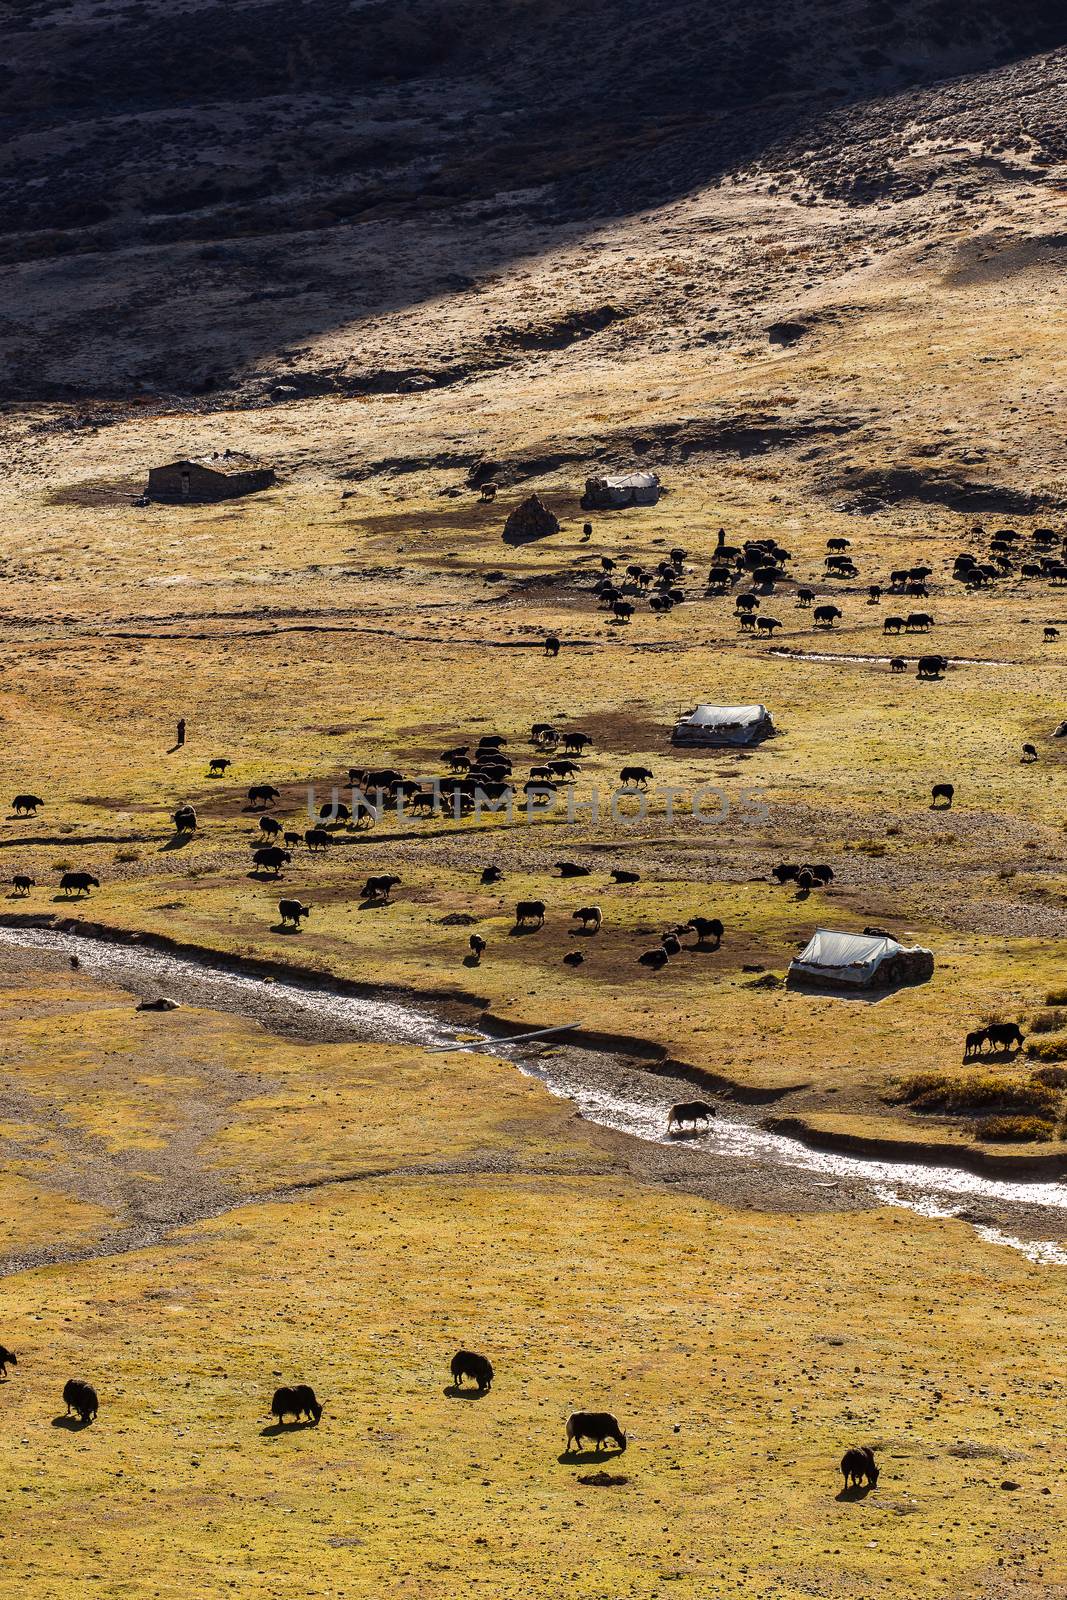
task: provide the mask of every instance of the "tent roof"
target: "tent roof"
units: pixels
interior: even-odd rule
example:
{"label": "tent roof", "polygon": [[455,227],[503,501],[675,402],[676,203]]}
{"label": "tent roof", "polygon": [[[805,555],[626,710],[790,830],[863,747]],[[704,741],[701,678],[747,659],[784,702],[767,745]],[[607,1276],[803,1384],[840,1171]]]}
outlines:
{"label": "tent roof", "polygon": [[720,706],[702,703],[680,720],[688,725],[712,728],[730,728],[758,723],[768,716],[767,708],[761,704],[733,706]]}
{"label": "tent roof", "polygon": [[904,949],[897,941],[888,936],[851,934],[835,930],[817,929],[804,950],[796,959],[797,964],[833,970],[851,967],[869,968]]}
{"label": "tent roof", "polygon": [[659,485],[659,479],[657,474],[648,471],[625,474],[601,474],[595,476],[588,481],[596,483],[601,483],[611,488],[628,489],[650,489]]}

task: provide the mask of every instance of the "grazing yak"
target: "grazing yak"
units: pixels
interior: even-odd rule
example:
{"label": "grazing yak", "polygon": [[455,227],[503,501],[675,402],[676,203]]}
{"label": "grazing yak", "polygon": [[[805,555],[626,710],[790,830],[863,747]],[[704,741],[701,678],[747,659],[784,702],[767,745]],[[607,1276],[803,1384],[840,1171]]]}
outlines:
{"label": "grazing yak", "polygon": [[939,783],[932,786],[932,797],[931,808],[936,807],[939,801],[944,800],[946,809],[952,807],[954,796],[954,785],[950,783]]}
{"label": "grazing yak", "polygon": [[988,1041],[988,1033],[985,1028],[969,1031],[965,1036],[964,1055],[965,1060],[981,1053],[984,1046]]}
{"label": "grazing yak", "polygon": [[810,607],[815,598],[815,591],[809,588],[798,588],[797,593],[797,605],[802,608],[806,608]]}
{"label": "grazing yak", "polygon": [[888,634],[892,633],[899,634],[904,626],[904,619],[898,616],[887,616],[883,622],[883,633]]}
{"label": "grazing yak", "polygon": [[595,905],[579,908],[572,913],[572,918],[581,922],[583,931],[588,930],[590,924],[592,924],[594,934],[600,930],[603,919],[603,914],[600,907]]}
{"label": "grazing yak", "polygon": [[933,655],[919,657],[917,669],[917,677],[921,679],[936,679],[941,677],[948,667],[948,661],[946,657],[939,655]]}
{"label": "grazing yak", "polygon": [[269,784],[251,786],[248,791],[248,802],[253,807],[264,807],[279,798],[279,789]]}
{"label": "grazing yak", "polygon": [[381,903],[389,903],[392,889],[400,885],[402,880],[398,875],[377,875],[368,877],[361,893],[364,900],[372,900]]}
{"label": "grazing yak", "polygon": [[483,937],[476,934],[472,934],[469,939],[469,944],[470,952],[478,963],[487,948],[487,942]]}
{"label": "grazing yak", "polygon": [[607,1440],[613,1442],[620,1452],[625,1451],[627,1444],[626,1436],[614,1415],[606,1412],[590,1412],[581,1411],[570,1414],[566,1424],[566,1453],[570,1453],[575,1443],[580,1450],[584,1440],[593,1441],[598,1454]]}
{"label": "grazing yak", "polygon": [[539,926],[543,926],[546,913],[546,906],[544,902],[537,900],[530,900],[517,902],[515,920],[516,926],[522,926],[530,922],[534,922]]}
{"label": "grazing yak", "polygon": [[322,1416],[323,1408],[311,1387],[304,1384],[280,1387],[275,1391],[271,1404],[271,1413],[277,1420],[282,1425],[286,1416],[291,1416],[298,1421],[308,1417],[317,1425]]}
{"label": "grazing yak", "polygon": [[675,1128],[680,1129],[687,1124],[695,1127],[698,1122],[702,1121],[706,1122],[717,1115],[715,1108],[703,1101],[679,1103],[671,1107],[667,1121],[667,1129],[670,1134]]}
{"label": "grazing yak", "polygon": [[875,1461],[873,1450],[868,1447],[853,1447],[846,1451],[840,1463],[840,1469],[844,1478],[846,1490],[852,1487],[858,1487],[864,1480],[869,1488],[876,1488],[879,1477],[879,1469]]}
{"label": "grazing yak", "polygon": [[476,1384],[479,1393],[484,1393],[491,1387],[494,1376],[494,1368],[488,1357],[460,1348],[453,1357],[450,1364],[450,1370],[454,1385],[460,1389],[463,1385],[464,1379],[469,1378]]}
{"label": "grazing yak", "polygon": [[669,958],[666,950],[661,947],[643,952],[638,958],[638,963],[656,971],[660,970],[668,964]]}
{"label": "grazing yak", "polygon": [[1021,1049],[1024,1041],[1024,1036],[1018,1025],[1014,1023],[992,1023],[987,1026],[985,1031],[988,1043],[994,1048],[1004,1050]]}
{"label": "grazing yak", "polygon": [[1059,638],[1059,629],[1051,625],[1045,625],[1043,632],[1043,642],[1056,642]]}
{"label": "grazing yak", "polygon": [[191,805],[186,804],[178,807],[173,814],[172,820],[176,833],[183,834],[194,832],[197,828],[197,816],[195,810]]}
{"label": "grazing yak", "polygon": [[716,947],[720,946],[724,932],[724,926],[720,919],[695,916],[688,921],[679,931],[693,931],[697,937],[696,942],[698,946],[713,940]]}
{"label": "grazing yak", "polygon": [[890,665],[892,673],[903,673],[906,669],[907,664],[905,658],[891,658]]}
{"label": "grazing yak", "polygon": [[621,623],[629,623],[634,611],[633,603],[617,598],[613,603],[611,609],[616,620]]}
{"label": "grazing yak", "polygon": [[681,953],[683,947],[680,940],[675,932],[669,931],[661,935],[661,947],[668,956],[675,956]]}
{"label": "grazing yak", "polygon": [[325,830],[316,827],[305,831],[304,840],[310,851],[316,852],[326,849],[332,842],[329,833]]}
{"label": "grazing yak", "polygon": [[6,1369],[8,1365],[18,1366],[16,1355],[1,1344],[0,1346],[0,1378],[6,1378],[7,1374]]}
{"label": "grazing yak", "polygon": [[491,864],[483,869],[480,876],[480,881],[483,886],[488,886],[504,880],[504,873],[496,864]]}
{"label": "grazing yak", "polygon": [[759,598],[753,594],[745,593],[737,596],[735,602],[735,610],[738,612],[749,612],[757,610],[760,604]]}
{"label": "grazing yak", "polygon": [[577,967],[584,963],[585,957],[581,951],[574,950],[566,953],[562,958],[563,964],[573,967]]}
{"label": "grazing yak", "polygon": [[45,804],[45,800],[31,794],[21,794],[15,796],[12,802],[13,811],[17,815],[24,815],[31,814],[36,815],[37,809]]}
{"label": "grazing yak", "polygon": [[868,585],[868,604],[876,604],[880,601],[882,594],[882,589],[880,585],[876,584]]}
{"label": "grazing yak", "polygon": [[757,618],[756,623],[757,631],[769,637],[773,635],[774,631],[782,625],[780,620],[772,617],[765,616]]}
{"label": "grazing yak", "polygon": [[813,625],[817,627],[825,627],[832,628],[834,623],[844,615],[836,605],[824,605],[815,608],[813,615]]}
{"label": "grazing yak", "polygon": [[933,620],[929,613],[910,613],[905,620],[905,631],[928,631],[933,624]]}
{"label": "grazing yak", "polygon": [[581,756],[585,748],[594,742],[591,736],[584,732],[578,731],[571,733],[563,734],[564,753],[569,754],[575,754]]}
{"label": "grazing yak", "polygon": [[98,1409],[98,1399],[95,1391],[91,1385],[79,1379],[69,1379],[63,1389],[62,1396],[69,1416],[72,1411],[76,1412],[83,1424],[87,1424],[95,1419]]}
{"label": "grazing yak", "polygon": [[612,869],[610,873],[610,877],[616,885],[629,884],[639,882],[641,876],[639,872],[626,869]]}
{"label": "grazing yak", "polygon": [[571,862],[555,862],[555,866],[558,870],[562,878],[569,878],[582,877],[590,875],[590,868]]}
{"label": "grazing yak", "polygon": [[544,640],[544,652],[547,657],[554,658],[558,656],[561,646],[561,642],[559,638],[555,636],[547,636]]}
{"label": "grazing yak", "polygon": [[347,805],[338,801],[324,803],[319,810],[319,816],[320,822],[335,821],[351,821],[351,810]]}
{"label": "grazing yak", "polygon": [[87,895],[91,887],[100,888],[99,880],[87,872],[79,871],[64,872],[60,880],[60,890],[68,897],[72,894]]}
{"label": "grazing yak", "polygon": [[738,620],[740,628],[744,631],[754,631],[756,624],[756,618],[753,613],[743,612],[738,614]]}
{"label": "grazing yak", "polygon": [[1022,747],[1022,760],[1028,762],[1036,761],[1038,758],[1038,752],[1036,746],[1031,743],[1024,743]]}
{"label": "grazing yak", "polygon": [[301,923],[301,919],[309,916],[311,907],[293,899],[282,899],[279,903],[280,918],[282,925],[292,924],[299,928]]}
{"label": "grazing yak", "polygon": [[27,894],[29,889],[36,886],[36,880],[25,874],[17,874],[13,877],[12,882],[15,894],[19,896],[23,896]]}
{"label": "grazing yak", "polygon": [[167,1012],[182,1008],[179,1002],[169,997],[161,996],[151,1000],[142,1000],[136,1007],[137,1012]]}
{"label": "grazing yak", "polygon": [[266,870],[276,878],[280,875],[281,867],[291,862],[291,853],[277,846],[265,846],[254,850],[252,858],[254,871]]}
{"label": "grazing yak", "polygon": [[626,786],[634,786],[647,787],[647,783],[654,775],[653,770],[640,766],[627,766],[620,771],[620,782]]}
{"label": "grazing yak", "polygon": [[228,758],[210,758],[208,766],[208,775],[213,777],[224,775],[228,768],[232,765],[232,761]]}
{"label": "grazing yak", "polygon": [[782,863],[771,869],[770,874],[781,886],[790,881],[795,881],[800,870],[800,864]]}
{"label": "grazing yak", "polygon": [[283,824],[275,818],[268,816],[261,816],[259,819],[259,829],[267,837],[275,838],[283,832]]}

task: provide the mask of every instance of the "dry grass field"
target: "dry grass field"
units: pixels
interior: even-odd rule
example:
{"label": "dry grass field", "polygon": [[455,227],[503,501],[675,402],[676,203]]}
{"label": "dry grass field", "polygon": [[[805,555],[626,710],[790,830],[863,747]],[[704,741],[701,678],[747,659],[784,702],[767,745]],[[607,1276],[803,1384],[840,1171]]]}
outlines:
{"label": "dry grass field", "polygon": [[[0,1385],[0,1590],[44,1600],[75,1586],[103,1597],[597,1597],[1066,1600],[1063,1266],[995,1241],[1064,1241],[1065,1215],[1043,1187],[1067,1174],[1067,737],[1067,589],[1021,571],[1040,528],[1066,537],[1061,314],[1067,154],[1051,136],[1063,55],[923,71],[912,100],[888,71],[830,134],[791,118],[804,89],[773,91],[782,138],[759,159],[681,98],[667,128],[605,122],[597,85],[558,80],[567,119],[588,100],[588,142],[627,204],[584,200],[573,121],[536,141],[505,96],[525,8],[505,6],[496,97],[477,107],[474,80],[402,117],[396,76],[359,105],[360,138],[419,159],[434,116],[441,138],[424,206],[394,176],[358,216],[291,171],[341,111],[331,88],[253,120],[198,103],[190,194],[218,165],[203,128],[251,168],[290,127],[277,237],[245,200],[138,212],[171,112],[136,109],[144,169],[125,165],[110,221],[68,188],[47,234],[1,233],[0,516],[0,1342],[19,1356]],[[152,939],[347,992],[353,984],[431,1009],[446,1030],[581,1025],[668,1107],[683,1076],[755,1127],[780,1125],[811,1146],[1044,1182],[1032,1207],[991,1191],[928,1216],[887,1204],[884,1182],[803,1168],[746,1175],[701,1138],[663,1144],[602,1125],[498,1055],[356,1039],[270,1009],[142,1012],[97,939],[83,961],[5,941],[24,922]],[[371,827],[331,825],[328,849],[294,845],[278,879],[251,869],[261,833],[249,786],[277,786],[269,814],[302,836],[323,803],[351,800],[350,766],[440,776],[446,748],[503,735],[519,786],[541,758],[529,735],[537,721],[591,736],[568,804],[471,819],[385,815]],[[880,928],[935,952],[931,981],[863,998],[786,987],[787,965],[817,929]],[[212,505],[137,504],[150,466],[230,448],[275,466],[273,489]],[[771,641],[740,631],[734,599],[706,587],[720,527],[732,545],[772,536],[789,550],[788,576],[759,608],[781,624]],[[618,623],[595,594],[605,560],[652,567],[682,547],[684,603]],[[777,736],[743,752],[672,747],[677,716],[702,702],[767,705]],[[0,162],[0,225],[14,168],[87,183],[82,156],[51,131],[43,77],[34,122]],[[584,513],[579,496],[592,471],[654,468],[666,491],[654,507]],[[575,1407],[610,1408],[630,1434],[625,1455],[563,1457],[565,1420]],[[1015,567],[986,589],[966,590],[952,566],[1008,527],[1019,535]],[[636,958],[694,915],[722,919],[722,945],[685,948],[657,973]],[[273,1388],[304,1380],[326,1405],[319,1427],[272,1425]],[[497,1380],[479,1399],[448,1393],[449,1359],[463,1345],[490,1355]],[[558,516],[560,532],[526,545],[503,541],[505,518],[533,492]],[[877,1448],[878,1488],[843,1498],[838,1461],[853,1442]],[[964,1061],[966,1032],[994,1021],[1020,1023],[1023,1049]],[[59,1395],[75,1373],[97,1386],[99,1419],[69,1427]],[[829,863],[832,884],[805,892],[770,875],[778,862]],[[927,599],[888,593],[891,572],[928,566]],[[93,53],[97,22],[74,9],[62,48]],[[466,119],[486,114],[502,131],[478,167]],[[826,576],[827,539],[848,539],[856,577]],[[642,798],[614,799],[624,765],[653,772]],[[796,596],[806,586],[843,614],[825,630]],[[928,610],[930,632],[885,634],[885,617]],[[544,928],[515,930],[517,901],[545,900]],[[362,893],[376,873],[400,878],[388,905]],[[299,929],[278,922],[282,895],[311,906]],[[59,890],[72,869],[100,880],[86,899]],[[583,938],[571,913],[593,903],[604,926]],[[554,85],[547,53],[530,53],[531,82]],[[927,652],[949,658],[941,678],[916,677]],[[180,803],[196,807],[196,833],[174,834]],[[94,122],[95,162],[121,133]],[[547,31],[578,25],[545,7]]]}

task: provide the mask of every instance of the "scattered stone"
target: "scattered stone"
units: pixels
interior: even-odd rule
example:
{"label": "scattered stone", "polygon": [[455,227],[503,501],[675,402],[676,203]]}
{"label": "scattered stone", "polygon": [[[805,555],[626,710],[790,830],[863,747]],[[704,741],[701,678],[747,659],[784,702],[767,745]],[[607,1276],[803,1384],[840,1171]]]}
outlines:
{"label": "scattered stone", "polygon": [[580,1484],[599,1487],[618,1486],[624,1485],[629,1481],[627,1476],[614,1474],[601,1470],[594,1474],[579,1476],[577,1480]]}

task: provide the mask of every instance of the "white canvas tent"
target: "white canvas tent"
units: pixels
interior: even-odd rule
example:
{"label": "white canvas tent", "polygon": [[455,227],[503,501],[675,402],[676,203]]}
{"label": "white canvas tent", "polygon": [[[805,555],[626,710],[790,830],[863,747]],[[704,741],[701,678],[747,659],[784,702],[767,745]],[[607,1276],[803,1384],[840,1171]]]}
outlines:
{"label": "white canvas tent", "polygon": [[933,953],[921,947],[906,947],[886,934],[852,934],[835,930],[817,929],[803,952],[790,963],[789,977],[849,988],[887,987],[898,984],[924,981],[932,975],[934,963]]}
{"label": "white canvas tent", "polygon": [[633,473],[594,477],[587,480],[581,503],[582,509],[612,509],[638,505],[656,505],[660,492],[660,481],[656,474],[649,472]]}
{"label": "white canvas tent", "polygon": [[767,708],[761,705],[726,706],[701,704],[678,721],[672,735],[672,744],[719,747],[748,745],[774,733],[773,722]]}

